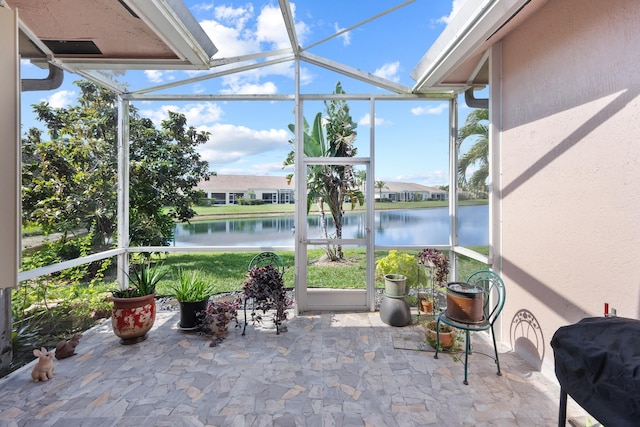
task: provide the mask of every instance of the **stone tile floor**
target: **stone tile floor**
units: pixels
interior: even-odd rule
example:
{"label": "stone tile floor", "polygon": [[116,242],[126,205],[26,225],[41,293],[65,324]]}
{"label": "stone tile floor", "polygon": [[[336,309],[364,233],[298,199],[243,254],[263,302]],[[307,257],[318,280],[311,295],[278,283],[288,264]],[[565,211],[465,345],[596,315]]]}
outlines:
{"label": "stone tile floor", "polygon": [[[478,352],[492,352],[489,342],[479,335],[473,342],[477,352],[470,358],[468,386],[463,385],[463,363],[447,353],[434,360],[432,351],[420,350],[423,335],[417,325],[397,329],[381,323],[378,313],[328,313],[299,315],[288,320],[288,331],[278,335],[268,325],[247,327],[247,336],[240,336],[241,329],[231,330],[228,338],[216,347],[209,347],[209,338],[178,330],[178,312],[159,311],[155,325],[144,342],[122,347],[107,321],[85,333],[73,357],[55,362],[55,378],[43,383],[33,383],[30,377],[33,362],[0,380],[0,426],[92,426],[477,426],[556,426],[557,422],[559,388],[557,383],[532,370],[528,364],[509,351],[501,349],[500,360],[504,376],[497,376],[494,362]],[[568,416],[585,420],[586,414],[570,400]]]}

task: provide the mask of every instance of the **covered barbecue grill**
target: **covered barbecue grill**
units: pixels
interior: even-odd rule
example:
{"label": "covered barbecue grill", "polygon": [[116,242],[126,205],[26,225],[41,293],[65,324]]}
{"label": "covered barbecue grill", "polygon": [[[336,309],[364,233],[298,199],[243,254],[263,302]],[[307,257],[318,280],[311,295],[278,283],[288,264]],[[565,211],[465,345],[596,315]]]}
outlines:
{"label": "covered barbecue grill", "polygon": [[580,406],[605,426],[638,426],[640,422],[640,320],[616,317],[584,318],[575,324],[559,328],[552,338],[551,345],[554,350],[555,372],[561,387],[559,425],[564,427],[566,419],[566,404],[567,394],[573,398]]}

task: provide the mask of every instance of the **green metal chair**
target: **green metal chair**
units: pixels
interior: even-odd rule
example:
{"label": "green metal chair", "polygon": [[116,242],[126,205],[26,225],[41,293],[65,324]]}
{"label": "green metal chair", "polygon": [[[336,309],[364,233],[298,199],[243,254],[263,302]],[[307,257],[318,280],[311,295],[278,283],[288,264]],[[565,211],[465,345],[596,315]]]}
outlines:
{"label": "green metal chair", "polygon": [[[253,257],[249,263],[247,270],[250,270],[255,267],[263,267],[270,265],[279,271],[281,275],[284,275],[285,269],[284,261],[282,259],[279,255],[273,252],[261,252]],[[245,336],[246,327],[248,323],[247,318],[247,304],[248,298],[244,298],[244,325],[242,335]],[[279,333],[279,326],[276,321],[276,329],[278,335]],[[255,316],[255,312],[252,312],[252,320]]]}
{"label": "green metal chair", "polygon": [[[491,335],[493,342],[495,356],[494,360],[497,365],[497,375],[502,376],[493,325],[503,309],[505,301],[505,287],[503,282],[499,275],[489,270],[481,270],[473,273],[467,278],[466,282],[484,289],[483,308],[483,317],[481,321],[476,323],[463,323],[453,319],[448,316],[446,310],[441,312],[438,316],[436,327],[436,343],[439,343],[439,329],[440,323],[465,331],[464,385],[468,385],[468,356],[472,351],[470,332],[485,331],[491,329]],[[439,345],[436,344],[436,350],[434,358],[438,359]]]}

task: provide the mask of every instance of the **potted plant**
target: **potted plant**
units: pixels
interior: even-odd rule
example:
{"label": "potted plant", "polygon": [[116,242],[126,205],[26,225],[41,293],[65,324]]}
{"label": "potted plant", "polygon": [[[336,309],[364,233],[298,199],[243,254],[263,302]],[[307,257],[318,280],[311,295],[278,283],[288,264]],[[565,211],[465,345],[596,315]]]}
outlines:
{"label": "potted plant", "polygon": [[401,253],[396,250],[391,250],[387,256],[382,258],[376,262],[376,272],[385,278],[385,294],[392,297],[396,297],[406,295],[410,287],[418,286],[424,280],[421,276],[416,257],[406,253]]}
{"label": "potted plant", "polygon": [[171,283],[168,287],[169,295],[173,296],[178,301],[180,309],[180,317],[179,328],[183,330],[195,330],[198,326],[198,315],[206,310],[209,297],[215,293],[215,289],[207,279],[202,270],[194,269],[178,269],[177,274],[177,280]]}
{"label": "potted plant", "polygon": [[149,261],[132,267],[134,273],[128,276],[130,285],[124,289],[113,290],[112,295],[109,299],[113,304],[111,320],[114,333],[120,338],[120,343],[125,345],[132,344],[145,340],[148,332],[155,322],[156,308],[155,300],[156,286],[166,273],[162,269],[160,264],[154,265]]}
{"label": "potted plant", "polygon": [[[426,335],[425,339],[428,344],[435,348],[437,344],[442,349],[451,349],[456,342],[456,329],[442,323],[440,325],[439,330],[439,334],[436,331],[436,327],[437,321],[432,319],[425,321],[424,326]],[[439,336],[439,343],[437,342],[438,334]]]}
{"label": "potted plant", "polygon": [[277,335],[279,334],[281,326],[287,315],[286,308],[291,305],[291,301],[287,298],[282,275],[278,269],[272,265],[252,267],[248,272],[246,280],[243,286],[243,295],[245,302],[245,329],[247,324],[246,313],[246,307],[248,299],[253,301],[253,309],[251,315],[251,320],[253,323],[260,322],[263,318],[255,311],[261,311],[265,313],[269,310],[275,310],[273,319],[276,326]]}
{"label": "potted plant", "polygon": [[418,302],[421,311],[435,315],[436,302],[437,298],[437,288],[441,288],[445,286],[449,272],[449,259],[446,254],[436,249],[423,249],[417,256],[419,265],[429,271],[429,275],[431,288],[429,293],[418,293]]}
{"label": "potted plant", "polygon": [[240,302],[240,298],[235,298],[231,300],[223,299],[219,299],[209,302],[204,312],[200,313],[201,321],[201,329],[204,333],[212,336],[213,340],[210,346],[214,346],[221,342],[227,335],[230,324],[235,321],[235,327],[240,327],[237,318],[238,314],[237,312]]}

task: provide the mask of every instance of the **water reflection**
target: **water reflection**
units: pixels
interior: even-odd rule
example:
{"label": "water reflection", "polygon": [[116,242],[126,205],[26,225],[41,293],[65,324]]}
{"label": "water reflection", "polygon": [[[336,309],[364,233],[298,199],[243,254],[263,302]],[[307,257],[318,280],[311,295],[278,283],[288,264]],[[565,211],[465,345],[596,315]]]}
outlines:
{"label": "water reflection", "polygon": [[[232,219],[203,222],[195,222],[191,224],[178,224],[175,229],[175,246],[240,246],[244,245],[259,246],[294,246],[293,230],[295,222],[293,216],[279,216],[254,219]],[[449,216],[448,207],[427,209],[397,210],[379,211],[375,212],[375,241],[377,245],[391,246],[396,245],[445,245],[449,243]],[[488,205],[459,207],[458,232],[460,244],[464,246],[483,246],[488,244]],[[363,212],[345,214],[343,229],[343,238],[363,238],[365,228]],[[322,235],[318,215],[308,217],[308,237],[318,238]],[[331,216],[327,215],[329,230],[334,229]]]}

